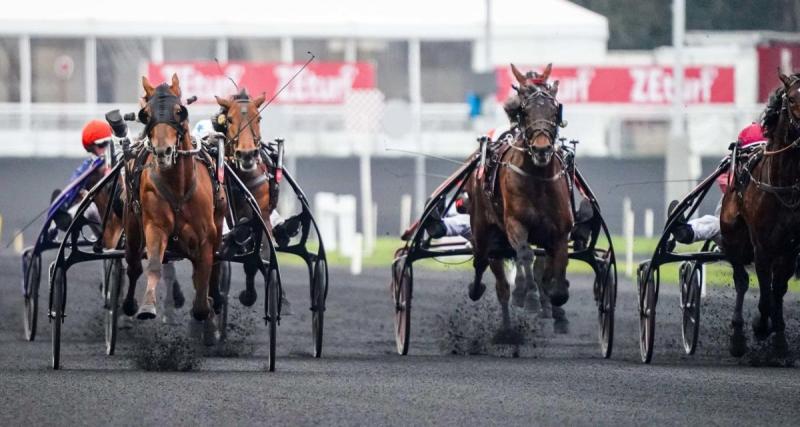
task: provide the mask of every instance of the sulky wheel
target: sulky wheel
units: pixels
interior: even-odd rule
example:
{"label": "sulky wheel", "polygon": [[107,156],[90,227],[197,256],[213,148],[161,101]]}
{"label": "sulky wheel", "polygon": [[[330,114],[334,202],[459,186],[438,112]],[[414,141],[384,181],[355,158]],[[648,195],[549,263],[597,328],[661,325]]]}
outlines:
{"label": "sulky wheel", "polygon": [[319,358],[322,354],[324,321],[325,303],[328,285],[327,268],[325,259],[318,259],[315,264],[312,280],[311,298],[312,314],[312,331],[314,342],[314,357]]}
{"label": "sulky wheel", "polygon": [[604,358],[610,358],[613,350],[614,326],[615,309],[617,289],[617,272],[615,262],[609,262],[601,271],[596,280],[600,281],[598,289],[598,324],[599,340],[602,354]]}
{"label": "sulky wheel", "polygon": [[699,331],[701,300],[702,266],[693,261],[688,261],[681,264],[679,274],[681,298],[680,305],[682,313],[682,336],[684,349],[686,354],[690,355],[694,354],[697,344]]}
{"label": "sulky wheel", "polygon": [[393,268],[392,292],[395,305],[394,328],[396,343],[396,347],[398,354],[407,355],[409,347],[410,335],[411,309],[412,288],[413,274],[411,266],[406,264],[406,258],[402,257],[395,260]]}
{"label": "sulky wheel", "polygon": [[53,369],[60,369],[60,356],[61,328],[64,317],[64,310],[66,295],[66,277],[63,268],[55,268],[55,262],[50,267],[51,273],[51,287],[50,316],[52,324],[51,330],[52,334],[51,345],[52,343],[52,365]]}
{"label": "sulky wheel", "polygon": [[117,337],[120,302],[119,301],[122,288],[122,284],[125,276],[125,270],[121,259],[112,259],[108,265],[108,271],[104,288],[105,310],[105,333],[106,351],[107,355],[114,355]]}
{"label": "sulky wheel", "polygon": [[228,297],[230,289],[231,277],[231,265],[229,261],[220,261],[219,286],[219,291],[222,296],[223,302],[219,316],[218,327],[220,341],[224,341],[227,337],[227,329],[229,310]]}
{"label": "sulky wheel", "polygon": [[650,363],[652,357],[654,338],[656,311],[657,292],[656,281],[657,271],[651,270],[648,278],[643,277],[648,271],[647,265],[643,265],[638,272],[638,278],[637,282],[639,306],[640,352],[641,359],[643,363]]}
{"label": "sulky wheel", "polygon": [[280,286],[277,272],[273,267],[268,272],[267,291],[266,289],[267,298],[265,298],[266,309],[269,327],[269,357],[268,368],[270,372],[274,372],[275,368],[276,352],[277,326],[279,318],[279,313],[278,306],[280,298]]}
{"label": "sulky wheel", "polygon": [[41,256],[30,251],[23,254],[23,267],[24,329],[25,339],[29,341],[33,341],[36,335],[38,311],[38,292],[40,283],[41,269]]}

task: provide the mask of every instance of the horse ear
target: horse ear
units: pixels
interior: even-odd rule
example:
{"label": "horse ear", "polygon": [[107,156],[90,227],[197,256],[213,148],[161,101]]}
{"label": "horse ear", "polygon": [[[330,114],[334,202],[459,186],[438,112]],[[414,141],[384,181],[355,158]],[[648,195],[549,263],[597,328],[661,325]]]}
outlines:
{"label": "horse ear", "polygon": [[228,99],[222,98],[219,97],[215,95],[216,103],[217,101],[218,105],[227,110],[230,106],[230,102]]}
{"label": "horse ear", "polygon": [[512,72],[514,76],[520,85],[521,86],[525,86],[526,84],[526,79],[525,75],[520,72],[515,66],[513,63],[510,64]]}
{"label": "horse ear", "polygon": [[558,92],[559,85],[559,81],[557,79],[551,86],[551,91],[550,89],[551,95],[551,96],[556,97]]}
{"label": "horse ear", "polygon": [[181,97],[181,93],[180,84],[178,77],[176,73],[173,73],[171,80],[171,84],[170,88],[173,93],[179,98]]}
{"label": "horse ear", "polygon": [[779,77],[780,79],[783,83],[787,90],[789,89],[792,83],[792,79],[788,76],[784,74],[779,71]]}
{"label": "horse ear", "polygon": [[145,92],[145,98],[149,98],[154,94],[155,90],[155,89],[149,81],[147,77],[146,76],[142,76],[142,85]]}
{"label": "horse ear", "polygon": [[266,98],[266,94],[264,93],[263,92],[260,96],[253,101],[256,107],[256,108],[260,108],[261,106],[264,102]]}
{"label": "horse ear", "polygon": [[542,74],[541,73],[541,78],[546,82],[549,77],[552,70],[552,63],[549,63],[546,67]]}

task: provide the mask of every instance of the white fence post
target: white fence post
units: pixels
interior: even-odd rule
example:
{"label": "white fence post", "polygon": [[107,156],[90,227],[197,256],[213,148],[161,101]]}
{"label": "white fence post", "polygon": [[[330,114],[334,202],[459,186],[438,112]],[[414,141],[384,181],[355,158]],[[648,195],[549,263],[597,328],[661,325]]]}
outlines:
{"label": "white fence post", "polygon": [[646,238],[652,238],[654,234],[654,211],[651,209],[646,209],[644,213],[644,233]]}
{"label": "white fence post", "polygon": [[400,229],[399,234],[402,235],[406,230],[409,226],[411,221],[412,197],[410,194],[405,194],[401,196],[400,209]]}
{"label": "white fence post", "polygon": [[623,229],[626,245],[626,274],[629,278],[633,276],[633,260],[634,240],[634,236],[635,226],[634,228],[635,217],[631,205],[631,198],[625,197],[623,204]]}
{"label": "white fence post", "polygon": [[338,203],[336,194],[326,192],[315,193],[314,200],[315,219],[316,219],[320,234],[319,238],[324,241],[326,250],[334,251],[338,249],[337,242],[337,211]]}
{"label": "white fence post", "polygon": [[360,275],[362,271],[362,258],[363,238],[361,233],[355,233],[353,237],[353,242],[354,250],[351,257],[350,272],[353,275]]}
{"label": "white fence post", "polygon": [[354,238],[357,234],[356,225],[356,218],[357,200],[354,195],[339,195],[337,202],[338,236],[338,242],[339,252],[343,255],[348,257],[353,256],[356,251]]}

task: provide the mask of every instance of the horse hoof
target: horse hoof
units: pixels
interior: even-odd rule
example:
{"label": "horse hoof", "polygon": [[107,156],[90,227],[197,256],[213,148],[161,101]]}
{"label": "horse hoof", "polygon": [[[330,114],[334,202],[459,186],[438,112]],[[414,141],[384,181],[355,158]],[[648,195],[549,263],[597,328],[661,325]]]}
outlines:
{"label": "horse hoof", "polygon": [[553,306],[558,307],[562,306],[568,301],[569,297],[569,292],[566,288],[562,290],[556,290],[549,295],[550,301]]}
{"label": "horse hoof", "polygon": [[219,338],[218,328],[217,328],[215,318],[207,318],[203,323],[203,341],[204,345],[209,347],[216,345]]}
{"label": "horse hoof", "polygon": [[523,308],[526,304],[526,300],[525,299],[526,293],[517,291],[518,288],[515,288],[514,292],[512,292],[511,304],[517,307]]}
{"label": "horse hoof", "polygon": [[177,280],[173,282],[172,288],[174,307],[178,309],[182,308],[185,303],[185,299],[184,295],[181,290],[179,282]]}
{"label": "horse hoof", "polygon": [[556,318],[553,323],[554,333],[559,334],[569,334],[569,321],[565,318]]}
{"label": "horse hoof", "polygon": [[141,306],[136,314],[136,318],[139,320],[148,320],[153,319],[157,317],[156,312],[156,307],[152,304],[145,304]]}
{"label": "horse hoof", "polygon": [[241,304],[247,307],[251,306],[256,302],[257,298],[257,292],[254,290],[250,291],[246,289],[241,291],[239,295],[239,300]]}
{"label": "horse hoof", "polygon": [[548,305],[542,307],[541,311],[537,314],[540,319],[548,319],[553,317],[552,314],[552,308]]}
{"label": "horse hoof", "polygon": [[743,332],[734,332],[730,339],[730,347],[729,349],[731,356],[738,358],[742,357],[746,353],[747,349],[747,343],[746,338]]}
{"label": "horse hoof", "polygon": [[220,314],[223,307],[227,302],[225,297],[221,294],[211,299],[213,309],[215,313],[216,314]]}
{"label": "horse hoof", "polygon": [[169,310],[166,307],[162,316],[162,323],[166,325],[174,326],[180,324],[178,317],[174,310]]}
{"label": "horse hoof", "polygon": [[203,322],[211,317],[211,311],[207,309],[204,310],[200,309],[194,308],[191,310],[191,314],[194,320],[198,322]]}
{"label": "horse hoof", "polygon": [[120,316],[118,320],[118,323],[117,328],[120,330],[129,330],[133,328],[133,321],[131,317],[129,316]]}
{"label": "horse hoof", "polygon": [[527,295],[524,303],[524,307],[527,312],[531,313],[535,313],[539,312],[542,308],[540,303],[539,296],[533,292],[529,291]]}
{"label": "horse hoof", "polygon": [[473,301],[478,301],[482,296],[486,289],[486,286],[482,283],[478,283],[477,286],[474,282],[470,285],[469,292],[469,298]]}
{"label": "horse hoof", "polygon": [[786,358],[789,352],[787,340],[784,332],[776,332],[772,338],[772,350],[774,357],[782,359]]}
{"label": "horse hoof", "polygon": [[523,339],[522,334],[513,328],[500,328],[495,334],[491,342],[496,345],[513,345],[517,346],[523,344]]}
{"label": "horse hoof", "polygon": [[768,337],[771,332],[771,329],[769,319],[763,322],[760,315],[756,315],[753,320],[752,325],[754,335],[759,341],[763,341]]}
{"label": "horse hoof", "polygon": [[126,316],[131,317],[135,315],[137,313],[138,309],[138,304],[135,299],[130,299],[132,300],[126,300],[124,301],[122,306],[123,312]]}

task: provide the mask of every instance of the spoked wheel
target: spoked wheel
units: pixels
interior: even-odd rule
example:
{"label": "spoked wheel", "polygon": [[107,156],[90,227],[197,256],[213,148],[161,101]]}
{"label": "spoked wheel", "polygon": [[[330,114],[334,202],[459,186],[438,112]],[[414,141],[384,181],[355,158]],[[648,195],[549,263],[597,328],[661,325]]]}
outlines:
{"label": "spoked wheel", "polygon": [[37,254],[31,256],[32,252],[26,252],[23,256],[23,270],[24,314],[24,329],[25,339],[32,342],[35,338],[37,328],[38,306],[38,292],[40,283],[41,269],[41,256]]}
{"label": "spoked wheel", "polygon": [[650,363],[653,351],[655,324],[657,295],[657,287],[656,283],[658,273],[657,268],[655,271],[651,270],[649,277],[645,278],[647,267],[645,265],[640,268],[638,276],[639,316],[640,336],[640,355],[643,363]]}
{"label": "spoked wheel", "polygon": [[680,306],[682,311],[682,335],[684,350],[687,355],[693,355],[696,349],[699,333],[701,298],[702,266],[693,261],[688,261],[681,264],[679,275],[681,296]]}
{"label": "spoked wheel", "polygon": [[230,289],[231,275],[231,265],[229,261],[221,261],[220,267],[219,286],[220,293],[222,294],[223,299],[223,303],[219,317],[218,328],[220,336],[220,341],[224,341],[227,336],[227,329],[229,309],[228,298]]}
{"label": "spoked wheel", "polygon": [[61,327],[64,317],[64,311],[66,292],[66,279],[64,270],[61,268],[55,268],[55,262],[51,266],[51,293],[50,316],[52,324],[51,330],[52,334],[51,342],[52,348],[52,365],[53,369],[60,369],[60,353]]}
{"label": "spoked wheel", "polygon": [[121,259],[115,259],[110,261],[106,278],[104,299],[105,297],[105,333],[106,351],[107,355],[113,355],[115,351],[116,340],[117,338],[119,310],[120,305],[119,301],[125,270]]}
{"label": "spoked wheel", "polygon": [[269,326],[269,372],[275,371],[276,350],[277,328],[279,313],[278,307],[280,296],[280,286],[276,269],[270,269],[268,279],[267,288],[266,308]]}
{"label": "spoked wheel", "polygon": [[617,289],[617,272],[615,262],[609,262],[603,269],[597,280],[599,280],[598,314],[599,340],[602,354],[604,358],[610,358],[613,348],[615,308]]}
{"label": "spoked wheel", "polygon": [[396,346],[398,354],[407,355],[409,347],[410,334],[412,286],[413,275],[411,266],[406,264],[405,256],[396,260],[393,267],[392,291],[395,305],[395,314],[394,319]]}
{"label": "spoked wheel", "polygon": [[314,357],[319,358],[322,354],[325,304],[328,283],[327,280],[327,268],[325,259],[318,259],[315,264],[312,281],[311,297],[312,311],[312,331],[314,342]]}

